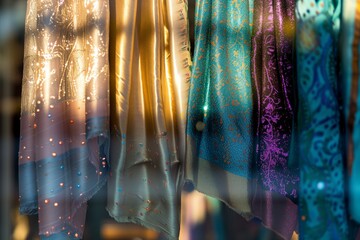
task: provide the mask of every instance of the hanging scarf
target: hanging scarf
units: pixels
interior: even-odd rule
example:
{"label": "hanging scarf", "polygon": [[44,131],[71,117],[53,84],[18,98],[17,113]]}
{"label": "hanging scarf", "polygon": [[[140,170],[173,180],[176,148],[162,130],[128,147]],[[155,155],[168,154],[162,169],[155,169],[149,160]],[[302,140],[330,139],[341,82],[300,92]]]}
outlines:
{"label": "hanging scarf", "polygon": [[341,61],[342,79],[341,83],[342,89],[343,111],[345,127],[345,139],[347,148],[346,151],[349,179],[349,205],[351,217],[358,222],[360,222],[360,207],[359,203],[360,195],[360,135],[360,117],[358,109],[358,103],[360,102],[359,91],[359,59],[360,27],[360,1],[354,0],[343,1],[343,10],[342,21],[341,50]]}
{"label": "hanging scarf", "polygon": [[315,2],[311,0],[297,1],[296,9],[297,25],[297,56],[299,99],[299,112],[298,116],[299,126],[300,179],[300,212],[301,216],[300,229],[300,238],[305,239],[347,239],[348,232],[344,193],[345,189],[342,151],[340,141],[340,117],[337,81],[338,81],[337,54],[338,34],[340,22],[341,1],[323,1]]}
{"label": "hanging scarf", "polygon": [[[283,208],[279,208],[271,213],[275,215],[269,225],[280,234],[287,231],[278,226],[285,225],[291,230],[285,238],[291,237],[291,231],[295,230],[297,223],[297,206],[290,199],[297,200],[297,184],[299,179],[294,150],[295,146],[295,117],[296,107],[295,103],[296,93],[294,86],[296,84],[295,67],[295,1],[271,1],[254,0],[254,29],[252,39],[252,76],[256,92],[254,101],[255,129],[257,141],[256,150],[256,171],[261,184],[268,192],[275,204],[283,204]],[[257,214],[258,208],[255,207],[253,211]],[[257,196],[258,200],[266,196]],[[269,213],[272,205],[268,205]]]}
{"label": "hanging scarf", "polygon": [[170,239],[177,239],[179,234],[180,216],[180,164],[184,161],[185,149],[185,127],[189,71],[189,51],[187,25],[187,2],[175,0],[124,0],[113,2],[114,21],[111,28],[111,45],[115,47],[111,57],[112,74],[111,87],[111,127],[112,131],[111,152],[111,170],[108,187],[108,210],[110,215],[120,222],[130,222],[140,224],[163,233]]}
{"label": "hanging scarf", "polygon": [[[194,64],[192,70],[191,85],[189,95],[187,131],[188,136],[187,149],[186,178],[192,182],[199,191],[222,200],[233,209],[247,219],[259,218],[265,226],[273,230],[285,238],[290,239],[296,226],[296,205],[281,195],[275,195],[270,191],[264,191],[263,187],[254,179],[253,168],[255,148],[254,141],[254,116],[253,89],[256,89],[251,78],[251,42],[253,1],[244,0],[232,1],[217,1],[197,1],[196,10]],[[285,73],[291,75],[292,69]],[[256,25],[261,21],[256,18]],[[259,10],[263,7],[255,6]],[[278,215],[284,217],[279,220]]]}
{"label": "hanging scarf", "polygon": [[251,30],[252,18],[252,1],[245,0],[233,1],[207,1],[201,0],[196,2],[195,33],[195,46],[188,106],[186,179],[191,180],[199,191],[222,200],[247,218],[250,211],[250,205],[248,197],[248,179],[250,175],[250,165],[253,152],[252,104],[252,88],[250,70]]}
{"label": "hanging scarf", "polygon": [[79,1],[29,0],[27,8],[23,86],[22,90],[21,135],[19,156],[20,212],[28,214],[39,214],[39,232],[42,238],[52,235],[51,239],[82,238],[85,219],[87,200],[93,196],[106,181],[107,170],[108,126],[108,86],[109,78],[108,51],[108,2],[104,0]]}
{"label": "hanging scarf", "polygon": [[293,198],[297,197],[297,184],[299,177],[293,172],[291,172],[288,166],[290,159],[294,157],[291,153],[294,136],[294,126],[295,102],[296,92],[294,87],[295,82],[295,53],[294,49],[295,41],[295,1],[288,1],[278,0],[274,4],[270,1],[255,0],[254,23],[254,31],[252,49],[252,75],[255,83],[256,93],[256,104],[257,128],[256,135],[258,139],[257,147],[258,165],[260,177],[265,187],[271,191],[277,192],[282,195],[286,195]]}

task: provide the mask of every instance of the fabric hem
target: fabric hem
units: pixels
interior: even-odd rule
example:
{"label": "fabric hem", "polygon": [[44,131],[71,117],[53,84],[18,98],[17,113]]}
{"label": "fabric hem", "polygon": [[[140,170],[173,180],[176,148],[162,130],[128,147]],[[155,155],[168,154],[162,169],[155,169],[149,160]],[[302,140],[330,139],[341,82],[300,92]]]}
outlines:
{"label": "fabric hem", "polygon": [[164,233],[166,235],[167,239],[173,240],[177,240],[178,238],[179,237],[172,236],[169,232],[162,228],[153,224],[150,222],[145,220],[138,217],[132,217],[118,216],[112,213],[111,209],[107,207],[106,208],[106,209],[109,215],[115,220],[120,223],[132,223],[137,224],[146,228],[152,229],[158,232]]}
{"label": "fabric hem", "polygon": [[[193,181],[189,179],[187,179],[186,178],[185,183],[191,182],[194,186],[195,190],[205,195],[219,200],[225,204],[228,207],[234,211],[242,217],[247,221],[250,221],[257,218],[261,220],[261,225],[267,229],[273,232],[278,236],[284,239],[288,239],[285,236],[277,231],[271,228],[271,226],[265,223],[260,215],[251,213],[243,212],[240,211],[234,207],[227,201],[215,195],[216,194],[207,193],[207,191],[203,191],[202,189],[199,189]],[[296,204],[291,201],[290,199],[286,198],[285,200],[289,202],[291,205],[296,207]],[[293,232],[297,233],[299,232],[295,229],[294,228]]]}
{"label": "fabric hem", "polygon": [[[191,182],[196,190],[206,195],[217,199],[221,201],[238,214],[248,221],[255,219],[261,220],[261,224],[265,227],[284,239],[290,239],[293,234],[297,229],[298,225],[297,210],[297,205],[288,198],[275,192],[267,191],[256,183],[256,179],[247,177],[243,177],[224,170],[220,167],[207,160],[198,157],[197,150],[188,146],[196,146],[193,136],[187,135],[188,147],[186,151],[186,157],[184,182]],[[277,221],[271,220],[276,215],[282,218],[281,224]],[[234,192],[229,190],[234,188],[239,190]],[[287,230],[282,225],[288,226]],[[224,185],[230,189],[223,188]],[[277,201],[272,201],[275,197]],[[215,187],[211,186],[215,183]]]}

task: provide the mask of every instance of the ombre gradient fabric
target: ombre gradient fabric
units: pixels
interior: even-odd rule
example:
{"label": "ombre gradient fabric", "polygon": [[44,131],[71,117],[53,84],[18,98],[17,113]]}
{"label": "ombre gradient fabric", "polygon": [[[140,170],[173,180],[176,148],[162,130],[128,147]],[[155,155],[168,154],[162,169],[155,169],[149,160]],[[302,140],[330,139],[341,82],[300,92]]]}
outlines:
{"label": "ombre gradient fabric", "polygon": [[114,48],[111,57],[112,78],[111,83],[111,128],[112,132],[111,151],[111,171],[108,187],[108,210],[110,215],[120,222],[130,222],[140,224],[162,233],[169,239],[177,239],[179,235],[180,217],[181,166],[185,156],[185,129],[190,57],[189,50],[187,12],[187,2],[176,0],[124,0],[111,2],[112,6],[111,44]]}
{"label": "ombre gradient fabric", "polygon": [[21,135],[19,156],[20,212],[24,214],[38,214],[41,239],[76,239],[82,237],[86,212],[87,202],[106,181],[108,167],[107,158],[109,131],[108,87],[109,79],[108,48],[109,10],[108,1],[102,0],[79,1],[75,0],[64,1],[46,0],[28,0],[26,19],[26,27],[23,83],[22,90]]}
{"label": "ombre gradient fabric", "polygon": [[296,107],[295,102],[296,98],[295,47],[295,0],[283,0],[269,1],[255,0],[254,19],[254,31],[252,41],[252,76],[256,90],[254,107],[256,118],[256,135],[257,139],[256,152],[257,161],[256,163],[260,179],[266,189],[293,198],[297,199],[297,184],[299,180],[296,161],[294,161],[295,137],[295,131]]}
{"label": "ombre gradient fabric", "polygon": [[340,142],[340,113],[338,95],[338,56],[337,52],[341,7],[342,1],[328,1],[298,0],[296,6],[297,30],[297,53],[299,104],[298,122],[299,126],[300,188],[299,199],[301,219],[300,226],[300,239],[348,239],[348,228],[346,212],[344,174],[342,150]]}
{"label": "ombre gradient fabric", "polygon": [[359,55],[360,51],[359,47],[360,39],[360,0],[349,0],[343,2],[342,28],[341,35],[341,71],[342,75],[341,79],[344,121],[345,125],[345,130],[347,164],[347,170],[349,178],[348,182],[349,196],[349,211],[351,218],[360,223],[360,206],[359,202],[360,198],[360,111],[358,110],[360,101],[359,90],[360,85],[359,80],[360,76],[359,71]]}

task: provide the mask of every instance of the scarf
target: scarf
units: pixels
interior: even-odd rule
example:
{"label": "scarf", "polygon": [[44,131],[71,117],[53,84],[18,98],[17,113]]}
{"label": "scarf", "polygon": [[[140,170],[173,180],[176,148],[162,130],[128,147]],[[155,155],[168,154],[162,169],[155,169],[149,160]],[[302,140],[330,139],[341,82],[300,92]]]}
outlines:
{"label": "scarf", "polygon": [[345,203],[345,192],[343,160],[340,132],[340,113],[338,95],[338,82],[337,49],[341,7],[341,1],[316,1],[297,1],[296,7],[297,29],[297,55],[299,102],[298,120],[299,124],[300,184],[300,196],[299,203],[301,219],[300,224],[301,239],[347,239],[348,230]]}
{"label": "scarf", "polygon": [[108,1],[102,0],[80,1],[29,0],[27,8],[23,83],[22,88],[21,129],[19,161],[20,213],[39,214],[39,233],[43,238],[54,234],[54,239],[65,236],[76,239],[82,237],[85,219],[87,202],[105,183],[108,169],[109,112],[108,92],[109,74],[108,51],[108,38],[109,10]]}
{"label": "scarf", "polygon": [[169,239],[177,239],[179,234],[180,218],[181,167],[185,156],[185,128],[190,57],[189,52],[187,17],[187,3],[183,1],[171,0],[126,0],[122,1],[114,1],[111,14],[114,18],[111,27],[111,35],[110,44],[114,47],[110,57],[112,73],[111,86],[111,170],[108,187],[108,213],[119,222],[132,222],[151,228],[163,233]]}

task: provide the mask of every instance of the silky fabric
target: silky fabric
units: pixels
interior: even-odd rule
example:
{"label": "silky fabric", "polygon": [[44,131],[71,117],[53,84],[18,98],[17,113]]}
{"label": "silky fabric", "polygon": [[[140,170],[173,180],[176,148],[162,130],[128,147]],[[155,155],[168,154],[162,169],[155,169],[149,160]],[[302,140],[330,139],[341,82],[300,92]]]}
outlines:
{"label": "silky fabric", "polygon": [[295,87],[296,83],[295,64],[295,0],[289,0],[265,1],[259,0],[255,0],[254,19],[254,30],[252,40],[252,76],[256,90],[254,105],[256,118],[256,134],[257,142],[256,149],[257,167],[259,176],[265,188],[291,198],[297,199],[297,184],[299,179],[295,157],[295,131],[296,107],[295,103],[296,95]]}
{"label": "silky fabric", "polygon": [[24,70],[22,90],[21,131],[19,157],[20,212],[24,214],[39,214],[39,232],[42,239],[77,239],[82,237],[87,205],[86,201],[94,195],[106,182],[109,132],[108,86],[109,80],[108,48],[109,10],[108,2],[104,0],[81,1],[77,0],[62,1],[45,0],[28,0],[26,19]]}
{"label": "silky fabric", "polygon": [[[186,180],[191,181],[199,191],[221,200],[244,217],[249,220],[255,217],[260,218],[265,226],[273,230],[285,238],[291,238],[296,225],[296,207],[291,201],[280,195],[273,195],[271,191],[266,191],[256,180],[253,170],[255,148],[254,105],[253,101],[255,88],[251,76],[251,43],[254,1],[243,0],[233,1],[207,1],[201,0],[196,2],[195,29],[195,46],[189,95],[187,130],[187,150],[185,176]],[[279,214],[292,220],[276,221]]]}
{"label": "silky fabric", "polygon": [[112,2],[111,46],[115,46],[111,56],[112,77],[111,82],[111,170],[108,187],[108,210],[110,215],[120,222],[132,222],[154,229],[166,235],[170,239],[177,239],[179,234],[180,216],[180,195],[181,165],[184,160],[185,150],[185,127],[190,57],[189,52],[187,17],[187,2],[175,0],[125,0]]}
{"label": "silky fabric", "polygon": [[225,0],[221,1],[207,1],[201,0],[196,2],[195,17],[195,45],[188,105],[187,140],[186,179],[191,180],[199,191],[211,196],[221,199],[246,217],[251,212],[248,198],[248,179],[250,175],[250,161],[252,157],[253,138],[252,129],[252,90],[250,70],[251,29],[252,19],[252,1],[243,0],[234,2]]}
{"label": "silky fabric", "polygon": [[323,1],[315,2],[311,0],[298,0],[296,6],[297,30],[297,55],[299,103],[298,122],[299,126],[300,182],[299,204],[301,217],[300,228],[300,239],[348,239],[348,225],[345,202],[344,170],[340,132],[340,112],[338,96],[338,56],[337,52],[341,7],[342,1]]}
{"label": "silky fabric", "polygon": [[341,34],[341,71],[342,75],[341,80],[343,107],[343,112],[345,128],[345,135],[347,163],[349,191],[349,211],[351,218],[360,223],[360,206],[358,202],[360,198],[360,129],[360,117],[358,107],[360,100],[359,93],[359,60],[360,26],[360,1],[355,0],[343,1],[342,29]]}
{"label": "silky fabric", "polygon": [[[297,230],[297,214],[298,210],[296,205],[299,174],[296,156],[296,107],[295,36],[295,1],[286,1],[280,0],[270,1],[254,0],[254,23],[252,39],[252,54],[251,71],[254,87],[254,120],[256,141],[254,177],[258,181],[258,185],[250,188],[255,191],[253,198],[260,200],[253,205],[253,214],[260,216],[266,216],[263,220],[268,227],[286,239],[291,238],[291,232]],[[261,214],[257,211],[261,205],[266,206]],[[263,190],[266,194],[257,195]],[[271,221],[266,220],[272,215]],[[264,203],[263,199],[269,200]],[[281,226],[286,225],[287,229]],[[274,207],[281,205],[284,207]]]}

